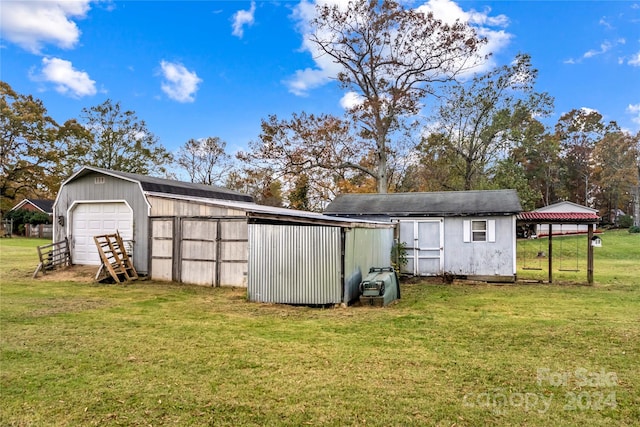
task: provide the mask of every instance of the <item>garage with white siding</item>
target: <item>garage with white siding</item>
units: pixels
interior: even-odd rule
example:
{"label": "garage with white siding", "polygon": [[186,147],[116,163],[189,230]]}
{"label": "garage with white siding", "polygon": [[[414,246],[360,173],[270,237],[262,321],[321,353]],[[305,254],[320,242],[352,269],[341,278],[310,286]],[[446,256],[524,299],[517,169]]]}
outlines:
{"label": "garage with white siding", "polygon": [[[83,265],[100,265],[100,259],[93,238],[96,235],[120,233],[129,252],[133,253],[133,263],[138,272],[144,275],[149,274],[149,244],[150,216],[171,210],[167,206],[176,203],[172,198],[178,196],[207,199],[212,198],[249,202],[253,201],[251,196],[218,187],[189,183],[86,166],[81,168],[62,184],[54,203],[54,229],[53,240],[57,242],[68,238],[73,263]],[[150,194],[163,195],[162,203],[154,201]],[[196,202],[191,204],[191,211],[205,211],[205,208],[198,208]]]}

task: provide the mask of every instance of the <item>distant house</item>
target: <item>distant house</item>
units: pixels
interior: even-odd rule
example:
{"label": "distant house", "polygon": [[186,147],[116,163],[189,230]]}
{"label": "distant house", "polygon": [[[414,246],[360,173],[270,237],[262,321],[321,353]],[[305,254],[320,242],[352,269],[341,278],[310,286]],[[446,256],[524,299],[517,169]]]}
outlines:
{"label": "distant house", "polygon": [[24,210],[34,212],[41,212],[52,217],[53,215],[53,210],[54,200],[42,199],[25,199],[13,207],[10,211],[19,210]]}
{"label": "distant house", "polygon": [[626,215],[625,212],[620,209],[611,209],[601,217],[601,218],[604,223],[615,224],[617,225],[618,223],[619,218]]}
{"label": "distant house", "polygon": [[[556,214],[593,214],[598,215],[598,210],[584,206],[568,201],[563,201],[531,211],[535,213]],[[587,233],[588,229],[588,224],[569,224],[565,223],[552,224],[552,229],[553,235]],[[537,227],[536,232],[538,236],[549,236],[549,224],[538,224]]]}
{"label": "distant house", "polygon": [[331,215],[390,221],[397,223],[397,238],[406,246],[408,263],[401,268],[402,273],[418,276],[450,275],[472,279],[499,281],[514,281],[516,273],[516,215],[522,210],[516,190],[492,190],[488,191],[475,191],[375,194],[344,194],[337,197],[325,210],[325,214]]}
{"label": "distant house", "polygon": [[24,224],[24,232],[26,237],[47,238],[51,238],[52,236],[53,207],[54,201],[46,199],[24,199],[10,210],[10,212],[21,210],[32,212],[37,212],[42,213],[48,216],[50,220],[48,224]]}

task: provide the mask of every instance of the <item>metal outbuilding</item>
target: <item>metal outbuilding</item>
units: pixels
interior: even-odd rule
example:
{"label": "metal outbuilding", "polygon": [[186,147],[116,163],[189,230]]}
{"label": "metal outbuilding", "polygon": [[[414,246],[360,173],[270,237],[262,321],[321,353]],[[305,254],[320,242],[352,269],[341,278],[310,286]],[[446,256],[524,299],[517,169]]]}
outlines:
{"label": "metal outbuilding", "polygon": [[133,263],[137,271],[154,279],[207,286],[246,286],[250,301],[316,305],[347,303],[357,299],[362,276],[372,267],[390,266],[394,224],[390,223],[328,216],[316,213],[257,205],[250,196],[217,187],[182,182],[91,167],[83,167],[63,183],[54,205],[55,226],[54,241],[69,239],[73,263],[78,264],[99,265],[100,261],[92,236],[118,232],[130,245],[126,250],[133,255]]}
{"label": "metal outbuilding", "polygon": [[[247,286],[248,300],[260,302],[317,305],[349,303],[359,297],[358,285],[371,266],[390,266],[394,227],[391,223],[327,216],[314,213],[233,201],[185,198],[180,205],[180,212],[151,218],[150,249],[151,278],[211,286]],[[208,211],[207,215],[191,215],[188,204],[202,205]],[[150,195],[157,202],[164,196]],[[177,196],[169,205],[175,207]]]}
{"label": "metal outbuilding", "polygon": [[400,269],[402,273],[418,276],[431,276],[448,275],[472,279],[496,281],[514,281],[516,277],[516,215],[522,210],[516,190],[488,190],[484,191],[461,191],[417,193],[359,194],[344,194],[337,197],[325,210],[325,214],[390,221],[398,224],[399,231],[398,240],[406,246],[408,263]]}

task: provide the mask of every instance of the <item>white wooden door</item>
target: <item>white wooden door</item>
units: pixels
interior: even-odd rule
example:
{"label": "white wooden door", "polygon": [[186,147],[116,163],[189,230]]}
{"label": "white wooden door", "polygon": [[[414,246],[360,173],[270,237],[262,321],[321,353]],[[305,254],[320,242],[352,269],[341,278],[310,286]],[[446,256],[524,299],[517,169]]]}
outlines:
{"label": "white wooden door", "polygon": [[411,274],[415,276],[428,276],[441,275],[443,272],[444,261],[443,252],[444,247],[443,234],[443,218],[425,219],[400,220],[400,241],[406,245],[407,255],[407,263],[402,270],[403,273]]}

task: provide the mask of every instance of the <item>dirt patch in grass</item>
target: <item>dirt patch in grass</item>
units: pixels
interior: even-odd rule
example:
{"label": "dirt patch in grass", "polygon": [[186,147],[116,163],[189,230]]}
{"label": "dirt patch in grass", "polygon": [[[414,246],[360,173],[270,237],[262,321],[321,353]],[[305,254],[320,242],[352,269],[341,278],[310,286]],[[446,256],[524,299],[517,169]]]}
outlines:
{"label": "dirt patch in grass", "polygon": [[82,298],[54,298],[56,299],[45,300],[41,299],[38,303],[40,307],[30,313],[31,317],[42,317],[65,313],[78,313],[84,311],[96,309],[111,305],[108,300],[92,298],[88,299]]}
{"label": "dirt patch in grass", "polygon": [[96,266],[73,265],[68,267],[64,267],[51,271],[49,271],[45,274],[38,274],[37,279],[51,281],[66,281],[86,283],[90,283],[95,282],[95,276],[99,267]]}

